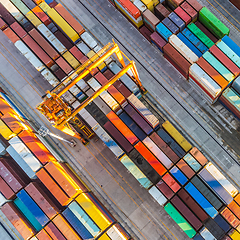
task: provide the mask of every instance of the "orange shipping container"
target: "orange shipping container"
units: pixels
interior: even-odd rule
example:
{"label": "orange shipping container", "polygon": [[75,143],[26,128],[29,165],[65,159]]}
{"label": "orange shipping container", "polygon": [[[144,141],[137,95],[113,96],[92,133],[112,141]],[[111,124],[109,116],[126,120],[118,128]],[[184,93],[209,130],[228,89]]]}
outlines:
{"label": "orange shipping container", "polygon": [[19,38],[9,27],[7,28],[2,32],[14,43],[16,42],[20,39]]}
{"label": "orange shipping container", "polygon": [[207,158],[195,147],[194,147],[190,150],[190,154],[203,166],[208,162]]}
{"label": "orange shipping container", "polygon": [[76,233],[73,229],[61,215],[57,215],[52,221],[57,227],[59,230],[60,228],[63,235],[64,235],[67,240],[81,240],[81,239]]}
{"label": "orange shipping container", "polygon": [[38,159],[43,165],[51,161],[56,161],[56,159],[54,157],[47,149],[42,143],[36,136],[33,132],[25,130],[18,135],[18,136]]}
{"label": "orange shipping container", "polygon": [[52,239],[43,228],[36,236],[38,240],[52,240]]}
{"label": "orange shipping container", "polygon": [[60,230],[51,222],[50,223],[46,225],[44,229],[45,229],[45,231],[49,234],[52,239],[57,240],[65,240],[65,239]]}
{"label": "orange shipping container", "polygon": [[45,164],[45,168],[52,177],[65,192],[70,198],[74,198],[75,197],[79,194],[86,190],[85,186],[82,183],[81,185],[76,182],[67,172],[61,165],[60,163],[56,162],[55,163],[51,162],[46,165]]}
{"label": "orange shipping container", "polygon": [[64,206],[68,204],[71,200],[61,189],[57,184],[45,170],[45,169],[42,168],[41,170],[36,173],[37,176],[41,181],[48,189],[54,196],[61,205]]}
{"label": "orange shipping container", "polygon": [[232,226],[233,227],[237,227],[240,223],[240,222],[234,214],[226,207],[221,213],[221,214]]}
{"label": "orange shipping container", "polygon": [[58,4],[53,8],[69,23],[70,26],[80,35],[85,31],[81,24],[71,15],[73,14],[70,14],[60,3]]}
{"label": "orange shipping container", "polygon": [[49,25],[52,21],[51,20],[47,15],[46,13],[42,11],[42,9],[38,6],[37,6],[32,9],[33,14],[34,12],[36,16],[43,22],[45,26]]}
{"label": "orange shipping container", "polygon": [[28,220],[25,220],[23,216],[20,212],[14,205],[12,202],[10,202],[3,205],[3,207],[1,209],[3,213],[7,218],[13,225],[24,239],[27,240],[31,238],[34,234],[35,233],[33,229],[27,221]]}
{"label": "orange shipping container", "polygon": [[234,199],[238,204],[240,207],[240,192]]}
{"label": "orange shipping container", "polygon": [[232,201],[228,206],[228,207],[238,218],[240,221],[240,206],[234,201]]}
{"label": "orange shipping container", "polygon": [[106,115],[107,117],[115,126],[127,139],[131,144],[135,144],[138,140],[138,139],[133,133],[122,121],[112,110],[111,112],[110,112]]}
{"label": "orange shipping container", "polygon": [[3,115],[9,113],[14,113],[14,111],[7,102],[6,100],[1,97],[0,98],[0,110]]}
{"label": "orange shipping container", "polygon": [[138,151],[147,161],[156,171],[158,174],[162,176],[167,170],[166,169],[154,156],[144,145],[142,142],[138,142],[135,146],[136,150],[138,150]]}
{"label": "orange shipping container", "polygon": [[118,1],[122,6],[124,8],[136,19],[141,16],[141,12],[140,11],[131,1],[127,0],[118,0]]}

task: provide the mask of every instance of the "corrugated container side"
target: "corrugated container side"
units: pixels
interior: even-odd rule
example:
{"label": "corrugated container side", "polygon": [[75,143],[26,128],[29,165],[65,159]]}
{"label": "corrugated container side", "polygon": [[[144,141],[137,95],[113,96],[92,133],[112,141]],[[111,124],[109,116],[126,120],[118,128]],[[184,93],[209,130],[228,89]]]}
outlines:
{"label": "corrugated container side", "polygon": [[189,180],[195,173],[186,163],[182,158],[177,164],[176,166],[186,175]]}
{"label": "corrugated container side", "polygon": [[183,158],[188,165],[196,172],[200,170],[201,166],[198,161],[196,161],[194,157],[189,153],[187,153]]}
{"label": "corrugated container side", "polygon": [[14,192],[10,187],[4,180],[1,176],[0,179],[0,189],[3,196],[7,199],[11,199],[15,197],[15,193]]}
{"label": "corrugated container side", "polygon": [[217,239],[222,239],[223,236],[224,238],[225,233],[224,231],[213,219],[209,218],[204,224],[204,225],[213,236]]}
{"label": "corrugated container side", "polygon": [[162,177],[162,181],[163,179],[165,183],[176,193],[181,187],[172,176],[168,173],[167,173]]}
{"label": "corrugated container side", "polygon": [[221,227],[222,231],[223,229],[225,233],[229,231],[231,227],[227,222],[228,221],[225,221],[223,217],[219,214],[214,218],[214,220],[217,224],[217,225]]}
{"label": "corrugated container side", "polygon": [[189,5],[186,1],[181,4],[181,8],[189,15],[190,15],[193,22],[197,20],[198,12],[193,9],[191,5]]}
{"label": "corrugated container side", "polygon": [[168,18],[165,18],[162,22],[173,34],[177,34],[179,32],[179,28],[167,17]]}
{"label": "corrugated container side", "polygon": [[232,201],[228,206],[228,207],[238,218],[240,221],[240,206],[234,201]]}
{"label": "corrugated container side", "polygon": [[160,36],[164,38],[164,40],[168,42],[169,37],[173,34],[163,23],[160,23],[156,26],[156,30]]}
{"label": "corrugated container side", "polygon": [[52,240],[52,239],[44,229],[41,230],[41,231],[36,234],[36,239],[39,240]]}
{"label": "corrugated container side", "polygon": [[11,29],[21,38],[23,38],[26,34],[27,36],[27,33],[21,26],[18,22],[14,22],[14,23],[10,25]]}
{"label": "corrugated container side", "polygon": [[173,11],[185,22],[186,25],[190,23],[191,22],[191,18],[180,6],[178,7]]}
{"label": "corrugated container side", "polygon": [[50,235],[51,239],[64,240],[65,240],[64,236],[62,235],[61,230],[60,230],[51,222],[44,228],[46,232]]}
{"label": "corrugated container side", "polygon": [[179,27],[180,31],[182,31],[185,27],[185,23],[175,12],[171,12],[173,13],[169,14],[169,16],[168,16],[171,21],[173,21],[173,23]]}
{"label": "corrugated container side", "polygon": [[235,228],[240,225],[240,220],[238,220],[238,219],[229,208],[225,207],[221,212],[221,214],[228,222],[229,224],[230,222],[231,226]]}
{"label": "corrugated container side", "polygon": [[[120,224],[121,223],[115,223],[111,228],[107,230],[107,235],[112,239],[122,239],[126,240],[131,239],[131,237],[127,232]],[[107,239],[106,239],[105,240],[109,240]],[[101,239],[103,240],[105,239]]]}
{"label": "corrugated container side", "polygon": [[156,184],[156,187],[163,193],[166,198],[171,199],[169,198],[173,197],[174,193],[170,187],[164,182],[162,180],[160,181]]}

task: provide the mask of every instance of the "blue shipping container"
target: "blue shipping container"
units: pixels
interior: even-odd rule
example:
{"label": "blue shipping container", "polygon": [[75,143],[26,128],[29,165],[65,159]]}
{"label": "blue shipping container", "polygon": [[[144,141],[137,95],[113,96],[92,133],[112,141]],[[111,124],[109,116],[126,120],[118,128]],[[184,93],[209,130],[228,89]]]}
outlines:
{"label": "blue shipping container", "polygon": [[196,47],[203,53],[205,53],[207,50],[208,52],[208,50],[207,46],[202,43],[189,29],[185,28],[182,32],[182,33],[189,41],[193,43],[195,47]]}
{"label": "blue shipping container", "polygon": [[222,39],[222,41],[228,45],[240,58],[240,48],[231,38],[226,35],[226,37],[225,35]]}
{"label": "blue shipping container", "polygon": [[187,153],[183,158],[188,165],[196,172],[200,170],[201,166],[195,158],[189,153]]}
{"label": "blue shipping container", "polygon": [[161,22],[174,34],[177,34],[179,32],[179,28],[167,17]]}
{"label": "blue shipping container", "polygon": [[175,12],[171,12],[168,16],[168,17],[180,30],[181,32],[185,27],[185,23]]}
{"label": "blue shipping container", "polygon": [[147,135],[142,131],[140,127],[138,127],[136,123],[133,121],[129,115],[126,115],[128,114],[124,112],[120,114],[119,117],[129,128],[137,137],[141,141],[146,138]]}
{"label": "blue shipping container", "polygon": [[44,226],[48,223],[49,219],[39,207],[34,201],[27,193],[23,188],[21,191],[16,194],[17,196],[24,204],[28,209],[34,216],[41,225]]}
{"label": "blue shipping container", "polygon": [[188,180],[186,176],[175,166],[170,170],[170,172],[176,179],[181,185],[184,185]]}
{"label": "blue shipping container", "polygon": [[199,176],[207,183],[209,187],[211,187],[218,196],[227,204],[231,203],[233,200],[232,196],[228,193],[218,181],[217,181],[205,168],[200,171]]}
{"label": "blue shipping container", "polygon": [[240,76],[238,77],[234,80],[232,84],[232,88],[239,94],[240,94]]}
{"label": "blue shipping container", "polygon": [[74,229],[80,236],[83,240],[92,239],[93,237],[92,235],[87,229],[73,213],[69,208],[66,208],[62,213],[62,214],[67,220]]}
{"label": "blue shipping container", "polygon": [[185,187],[185,188],[187,191],[195,200],[209,215],[210,217],[214,218],[218,213],[217,211],[208,201],[197,189],[192,183],[188,183]]}
{"label": "blue shipping container", "polygon": [[215,222],[226,232],[228,232],[229,231],[231,227],[226,221],[219,213],[214,219]]}
{"label": "blue shipping container", "polygon": [[194,236],[193,240],[206,240],[200,235],[198,234]]}
{"label": "blue shipping container", "polygon": [[168,42],[169,37],[173,34],[172,33],[164,24],[160,23],[156,26],[156,31]]}
{"label": "blue shipping container", "polygon": [[180,40],[191,50],[199,57],[203,56],[202,55],[202,53],[188,40],[182,33],[178,33],[177,35]]}
{"label": "blue shipping container", "polygon": [[181,158],[185,155],[185,152],[167,132],[163,129],[159,129],[157,132],[157,133],[167,145],[169,145],[172,150]]}

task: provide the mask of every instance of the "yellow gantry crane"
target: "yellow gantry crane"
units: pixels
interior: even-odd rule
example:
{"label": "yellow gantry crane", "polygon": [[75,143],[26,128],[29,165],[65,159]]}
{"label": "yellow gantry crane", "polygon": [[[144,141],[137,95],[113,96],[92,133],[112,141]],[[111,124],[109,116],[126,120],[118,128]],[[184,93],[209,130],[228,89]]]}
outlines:
{"label": "yellow gantry crane", "polygon": [[[138,73],[134,62],[131,61],[126,65],[123,58],[123,54],[116,43],[113,42],[108,44],[92,57],[77,69],[74,73],[64,80],[53,89],[51,91],[47,91],[46,95],[43,97],[43,101],[36,107],[52,124],[56,128],[66,133],[67,134],[82,140],[83,144],[85,144],[89,141],[85,139],[69,124],[69,121],[73,122],[78,123],[78,119],[76,118],[76,114],[80,111],[107,89],[124,74],[128,74],[138,86],[143,93],[145,90],[141,83],[139,79]],[[95,92],[90,96],[75,109],[72,111],[70,106],[69,106],[62,100],[61,96],[69,90],[73,86],[79,81],[89,74],[97,67],[110,57],[110,56],[115,53],[117,58],[123,67],[122,70],[113,77],[104,85]],[[128,73],[130,71],[132,75]]]}

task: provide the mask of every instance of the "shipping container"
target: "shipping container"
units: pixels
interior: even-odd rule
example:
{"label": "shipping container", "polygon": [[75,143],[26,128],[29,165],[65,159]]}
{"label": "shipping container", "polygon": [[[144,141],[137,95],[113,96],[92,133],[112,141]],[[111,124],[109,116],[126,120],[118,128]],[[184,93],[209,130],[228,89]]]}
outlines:
{"label": "shipping container", "polygon": [[160,34],[160,36],[164,38],[164,40],[168,42],[169,37],[173,34],[163,23],[159,23],[156,27],[156,31]]}
{"label": "shipping container", "polygon": [[236,228],[238,225],[239,227],[240,221],[232,212],[229,208],[225,207],[221,212],[221,214],[228,222],[229,223],[230,223],[232,227]]}
{"label": "shipping container", "polygon": [[187,153],[183,158],[188,165],[196,172],[200,170],[201,166],[197,160],[189,153]]}
{"label": "shipping container", "polygon": [[219,214],[214,218],[214,222],[219,226],[220,226],[220,227],[225,233],[229,231],[231,227],[227,222],[228,221],[225,221],[223,217]]}
{"label": "shipping container", "polygon": [[61,234],[61,230],[56,227],[51,221],[45,228],[44,228],[46,232],[50,235],[51,239],[61,240],[65,240],[65,239],[62,233]]}
{"label": "shipping container", "polygon": [[165,183],[176,193],[181,187],[174,179],[169,173],[167,173],[162,177],[162,181],[163,179]]}
{"label": "shipping container", "polygon": [[13,132],[11,130],[0,118],[0,131],[2,136],[7,140],[11,139],[11,138],[16,136],[17,135]]}
{"label": "shipping container", "polygon": [[[195,173],[186,163],[182,158],[177,164],[176,166],[186,175],[188,179],[192,178]],[[184,158],[186,156],[185,154]]]}
{"label": "shipping container", "polygon": [[168,6],[173,10],[179,6],[180,4],[184,2],[184,0],[168,0],[166,1]]}
{"label": "shipping container", "polygon": [[69,51],[72,53],[74,57],[78,60],[82,59],[84,56],[82,52],[75,46],[73,46]]}
{"label": "shipping container", "polygon": [[143,12],[142,17],[143,15],[143,20],[145,24],[151,31],[155,31],[156,29],[157,23],[158,25],[160,21],[148,8],[147,10]]}
{"label": "shipping container", "polygon": [[149,190],[150,195],[162,206],[164,206],[164,205],[167,201],[167,200],[163,194],[154,186]]}
{"label": "shipping container", "polygon": [[[52,240],[52,239],[48,233],[43,229],[41,231],[36,234],[36,240],[47,240]],[[34,238],[31,238],[31,240],[35,240]]]}
{"label": "shipping container", "polygon": [[184,185],[188,180],[186,176],[175,166],[172,168],[171,168],[170,172],[178,182],[182,185]]}
{"label": "shipping container", "polygon": [[219,40],[204,26],[198,21],[196,21],[195,24],[205,35],[215,43]]}
{"label": "shipping container", "polygon": [[[131,237],[127,232],[121,225],[120,223],[115,223],[112,227],[107,230],[107,234],[110,238],[110,239],[114,239],[119,240],[117,239],[122,240],[127,240],[131,239]],[[99,240],[101,239],[102,240],[109,240],[109,239],[109,238],[99,238]]]}
{"label": "shipping container", "polygon": [[14,22],[14,23],[10,25],[11,29],[21,38],[22,38],[27,35],[27,33],[21,26],[18,22]]}
{"label": "shipping container", "polygon": [[224,37],[225,35],[229,35],[230,30],[213,14],[205,7],[203,7],[199,12],[199,21],[209,29],[214,35],[220,39]]}
{"label": "shipping container", "polygon": [[9,27],[4,30],[3,31],[4,34],[8,37],[11,42],[12,40],[12,43],[17,43],[15,42],[19,41],[19,38]]}
{"label": "shipping container", "polygon": [[152,33],[153,32],[149,30],[146,26],[142,26],[139,30],[140,33],[150,42],[151,42],[151,38],[150,37]]}
{"label": "shipping container", "polygon": [[187,235],[190,238],[195,237],[193,236],[197,233],[196,232],[189,224],[180,214],[173,206],[171,203],[168,203],[164,208],[165,210],[179,226]]}
{"label": "shipping container", "polygon": [[176,34],[180,31],[179,30],[178,26],[176,26],[168,17],[164,19],[161,23],[162,23],[169,29],[171,33]]}
{"label": "shipping container", "polygon": [[159,49],[162,53],[163,52],[163,48],[167,43],[157,32],[153,32],[150,36],[151,40],[151,42],[155,44]]}
{"label": "shipping container", "polygon": [[234,201],[232,201],[228,206],[228,207],[236,216],[240,221],[240,206]]}
{"label": "shipping container", "polygon": [[45,26],[47,26],[51,23],[52,23],[51,19],[49,18],[45,12],[43,12],[39,6],[35,6],[37,7],[32,8],[32,12],[43,22]]}
{"label": "shipping container", "polygon": [[193,22],[194,22],[196,21],[198,16],[198,12],[195,10],[194,9],[194,8],[186,1],[181,4],[181,8],[190,16]]}
{"label": "shipping container", "polygon": [[[7,199],[13,199],[15,197],[15,193],[14,192],[10,187],[4,180],[0,175],[0,190],[2,195],[1,195],[2,199],[6,198]],[[3,195],[3,198],[2,196]]]}
{"label": "shipping container", "polygon": [[232,51],[234,51],[240,58],[240,48],[231,38],[226,35],[221,39]]}
{"label": "shipping container", "polygon": [[234,197],[234,199],[238,204],[240,207],[240,193]]}
{"label": "shipping container", "polygon": [[185,25],[187,25],[191,22],[191,18],[180,6],[178,7],[173,11],[185,22]]}
{"label": "shipping container", "polygon": [[70,39],[66,36],[64,32],[59,29],[54,32],[54,36],[65,46],[67,50],[71,49],[74,45]]}
{"label": "shipping container", "polygon": [[26,17],[32,24],[33,25],[36,27],[38,27],[41,23],[42,25],[42,23],[38,17],[31,11],[30,11],[25,15]]}
{"label": "shipping container", "polygon": [[204,7],[196,0],[187,0],[188,3],[198,12]]}
{"label": "shipping container", "polygon": [[150,11],[154,12],[154,8],[155,4],[154,6],[154,0],[141,0],[146,6]]}
{"label": "shipping container", "polygon": [[231,232],[230,231],[229,236],[230,236],[232,240],[238,240],[240,237],[240,233],[236,230],[235,230]]}
{"label": "shipping container", "polygon": [[43,69],[45,70],[41,71],[41,75],[54,87],[58,85],[59,84],[59,80],[47,69]]}
{"label": "shipping container", "polygon": [[203,166],[208,162],[207,158],[195,147],[194,147],[190,150],[190,154]]}
{"label": "shipping container", "polygon": [[82,193],[75,199],[76,201],[83,209],[101,230],[104,230],[114,222],[116,222],[115,221],[105,208],[102,205],[95,197],[92,193]]}
{"label": "shipping container", "polygon": [[173,12],[169,14],[168,17],[180,30],[181,32],[185,27],[185,22],[174,12]]}
{"label": "shipping container", "polygon": [[8,26],[6,22],[1,18],[0,21],[0,28],[2,31],[5,30]]}
{"label": "shipping container", "polygon": [[199,233],[200,233],[203,238],[209,240],[216,240],[216,239],[206,228],[202,228]]}
{"label": "shipping container", "polygon": [[67,51],[62,55],[63,57],[72,67],[74,69],[78,68],[80,65],[80,64],[74,56],[68,51]]}
{"label": "shipping container", "polygon": [[24,239],[28,240],[29,239],[34,235],[35,231],[31,226],[24,218],[20,211],[16,208],[12,202],[8,203],[7,203],[2,206],[1,210],[6,217],[13,225]]}
{"label": "shipping container", "polygon": [[63,71],[67,74],[68,74],[73,70],[71,66],[67,63],[68,62],[63,59],[65,58],[59,57],[56,61],[56,62]]}
{"label": "shipping container", "polygon": [[10,25],[14,23],[15,21],[14,17],[10,13],[7,9],[7,6],[6,8],[2,5],[4,4],[5,6],[6,2],[2,4],[2,2],[1,0],[0,7],[0,13],[5,22],[9,24],[7,25]]}
{"label": "shipping container", "polygon": [[183,42],[177,36],[173,34],[173,35],[169,37],[169,43],[179,52],[180,52],[185,59],[192,64],[198,60],[198,56]]}
{"label": "shipping container", "polygon": [[214,218],[217,214],[218,213],[217,211],[209,202],[197,189],[192,183],[188,183],[185,187],[186,190],[195,200],[209,215],[210,217]]}
{"label": "shipping container", "polygon": [[170,12],[165,6],[160,3],[155,7],[155,14],[161,21],[165,18],[170,14]]}
{"label": "shipping container", "polygon": [[132,3],[138,8],[141,13],[143,13],[147,8],[145,4],[140,0],[131,0]]}
{"label": "shipping container", "polygon": [[156,184],[156,186],[164,195],[167,199],[171,199],[174,195],[174,193],[172,189],[164,182],[162,180],[160,181]]}

